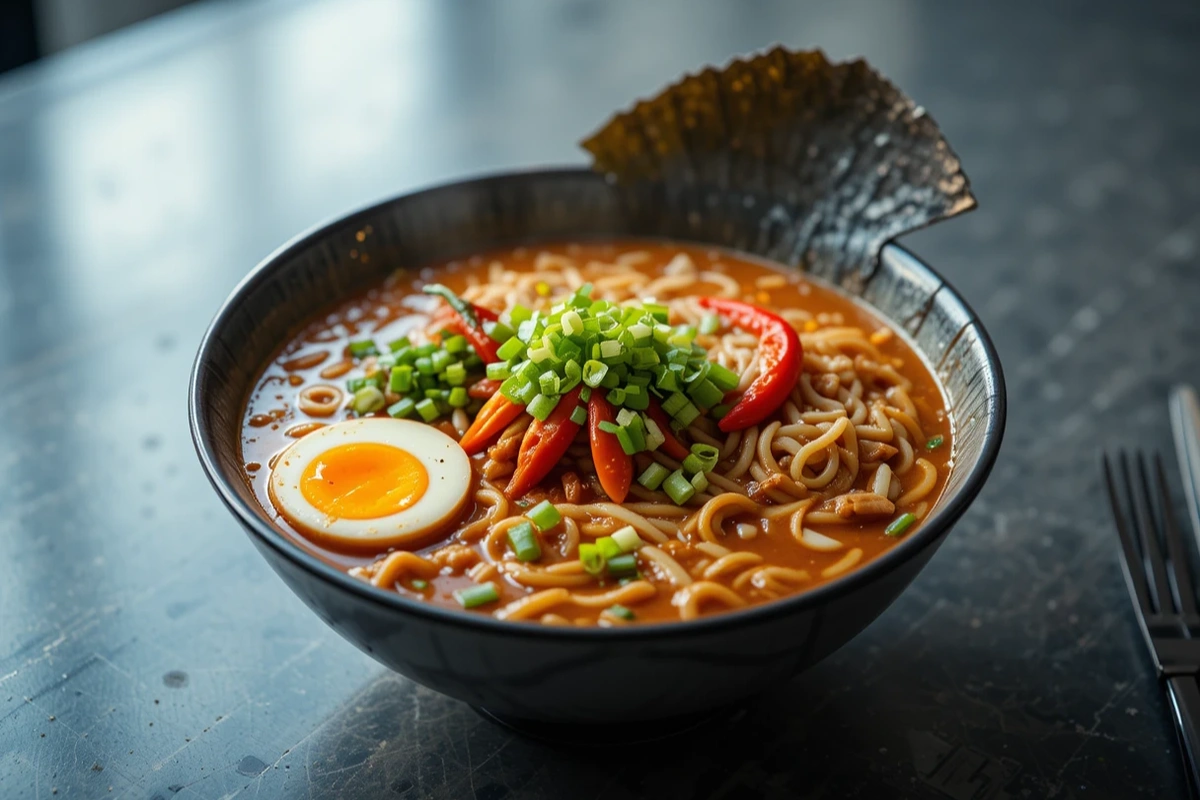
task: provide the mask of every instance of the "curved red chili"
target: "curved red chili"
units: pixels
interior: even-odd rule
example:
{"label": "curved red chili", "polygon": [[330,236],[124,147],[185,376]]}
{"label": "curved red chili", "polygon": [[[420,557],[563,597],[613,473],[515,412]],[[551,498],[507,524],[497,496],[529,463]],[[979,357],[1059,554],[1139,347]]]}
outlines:
{"label": "curved red chili", "polygon": [[579,403],[579,398],[584,385],[580,385],[561,397],[555,408],[544,421],[533,420],[523,438],[518,455],[516,468],[505,491],[510,498],[519,498],[528,492],[558,464],[582,427],[579,423],[574,422],[571,417]]}
{"label": "curved red chili", "polygon": [[784,404],[799,378],[803,355],[803,349],[798,334],[786,320],[776,314],[740,301],[723,298],[703,297],[698,301],[701,306],[719,314],[737,326],[760,337],[759,356],[760,373],[743,394],[740,400],[719,422],[720,429],[727,432],[739,430],[758,424]]}
{"label": "curved red chili", "polygon": [[439,284],[429,284],[422,289],[425,293],[438,296],[445,300],[453,315],[445,326],[464,336],[474,348],[478,356],[486,363],[492,363],[500,360],[497,354],[499,344],[490,338],[483,328],[483,321],[498,321],[498,315],[489,309],[474,304],[462,299],[446,287]]}

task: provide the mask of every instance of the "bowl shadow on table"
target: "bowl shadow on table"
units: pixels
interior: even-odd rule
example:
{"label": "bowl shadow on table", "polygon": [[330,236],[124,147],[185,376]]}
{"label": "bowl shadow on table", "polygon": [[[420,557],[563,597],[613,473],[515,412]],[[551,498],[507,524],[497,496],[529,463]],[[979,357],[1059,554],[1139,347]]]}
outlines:
{"label": "bowl shadow on table", "polygon": [[653,796],[674,798],[915,797],[992,800],[1026,796],[1110,798],[1134,796],[1123,792],[1172,761],[1139,745],[1147,727],[1163,722],[1141,717],[1088,732],[1078,728],[1077,700],[1071,687],[1028,686],[1017,643],[994,647],[964,636],[955,611],[925,595],[920,602],[904,603],[890,612],[891,625],[879,626],[787,684],[664,739],[652,724],[629,724],[627,742],[596,744],[565,736],[551,743],[512,731],[482,717],[468,705],[433,692],[391,672],[382,672],[278,763],[281,768],[293,765],[278,792],[284,797],[517,798],[587,797],[608,800]]}
{"label": "bowl shadow on table", "polygon": [[[507,729],[477,714],[470,706],[439,695],[392,673],[383,673],[333,716],[291,757],[307,765],[305,784],[298,797],[384,796],[445,798],[562,797],[579,795],[598,798],[657,797],[804,797],[823,784],[838,797],[864,796],[887,787],[908,787],[947,764],[971,766],[978,785],[1006,783],[1014,770],[999,762],[969,755],[931,733],[910,728],[907,714],[913,698],[902,699],[888,681],[862,682],[862,671],[835,660],[819,665],[785,685],[734,708],[727,709],[668,737],[651,724],[629,724],[627,742],[588,743],[585,733],[551,742]],[[1003,793],[962,797],[1005,797]],[[953,716],[953,708],[942,708],[939,713]]]}

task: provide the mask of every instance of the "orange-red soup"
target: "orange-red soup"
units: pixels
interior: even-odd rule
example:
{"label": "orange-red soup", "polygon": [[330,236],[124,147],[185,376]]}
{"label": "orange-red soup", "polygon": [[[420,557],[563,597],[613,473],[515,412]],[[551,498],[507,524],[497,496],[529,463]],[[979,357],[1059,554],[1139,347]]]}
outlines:
{"label": "orange-red soup", "polygon": [[[307,324],[266,366],[246,404],[241,444],[247,479],[267,514],[287,537],[329,563],[406,597],[462,610],[456,590],[490,583],[498,596],[470,612],[542,624],[607,626],[671,621],[730,611],[811,589],[861,567],[919,528],[945,486],[952,463],[952,424],[939,386],[928,368],[902,336],[854,300],[793,270],[721,251],[681,243],[620,241],[530,246],[402,273]],[[355,417],[345,381],[370,374],[378,359],[351,357],[349,343],[373,339],[386,354],[388,342],[406,335],[415,343],[439,338],[431,319],[443,302],[420,292],[425,283],[438,282],[502,315],[515,302],[546,309],[586,281],[594,285],[592,298],[654,300],[669,306],[672,325],[696,321],[695,296],[728,296],[777,312],[798,331],[805,351],[802,372],[789,401],[752,430],[726,434],[702,417],[694,437],[684,430],[685,444],[704,436],[722,449],[705,497],[721,498],[722,510],[703,519],[704,496],[681,507],[639,486],[614,510],[593,472],[586,423],[560,464],[523,498],[503,497],[520,437],[515,435],[471,458],[470,487],[464,507],[411,556],[336,545],[300,533],[273,506],[267,483],[282,450],[322,426]],[[578,548],[631,523],[647,547],[637,551],[638,575],[622,581],[582,570]],[[542,499],[564,510],[564,521],[537,535],[542,555],[536,562],[516,561],[504,531]],[[759,347],[754,336],[722,321],[718,330],[695,339],[740,374],[754,371]],[[476,399],[454,419],[448,414],[431,423],[457,441],[482,400]],[[634,457],[636,478],[656,456],[641,452]],[[908,514],[915,519],[898,536],[884,532]],[[832,432],[841,434],[825,447],[804,449]],[[468,387],[483,376],[477,370],[468,377]]]}

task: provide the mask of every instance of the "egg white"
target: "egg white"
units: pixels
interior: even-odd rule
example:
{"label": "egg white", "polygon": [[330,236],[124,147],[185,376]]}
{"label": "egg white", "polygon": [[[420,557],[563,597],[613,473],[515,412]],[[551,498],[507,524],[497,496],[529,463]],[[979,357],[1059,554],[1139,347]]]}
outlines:
{"label": "egg white", "polygon": [[[270,499],[278,512],[297,529],[320,540],[356,547],[414,547],[425,543],[431,534],[445,528],[461,508],[470,490],[471,472],[469,458],[457,442],[432,426],[412,421],[378,417],[343,421],[321,428],[299,439],[281,454],[270,476],[268,487]],[[331,517],[311,504],[300,489],[301,478],[308,465],[332,448],[353,443],[370,443],[394,446],[409,453],[422,463],[428,474],[428,486],[422,497],[409,507],[390,515],[368,519],[352,519]]]}

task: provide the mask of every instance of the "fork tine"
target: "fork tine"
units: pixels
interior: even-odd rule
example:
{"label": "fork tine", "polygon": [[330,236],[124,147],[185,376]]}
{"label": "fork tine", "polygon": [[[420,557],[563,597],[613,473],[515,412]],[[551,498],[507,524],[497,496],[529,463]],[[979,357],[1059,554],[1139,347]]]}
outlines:
{"label": "fork tine", "polygon": [[[1132,509],[1128,515],[1123,508],[1123,499],[1132,499],[1127,479],[1124,483],[1125,498],[1118,490],[1113,463],[1107,452],[1103,457],[1103,467],[1107,492],[1109,497],[1121,547],[1121,560],[1124,574],[1130,591],[1139,607],[1139,612],[1143,617],[1154,613],[1150,600],[1145,571],[1132,521]],[[1122,463],[1125,456],[1121,453]]]}
{"label": "fork tine", "polygon": [[[1151,491],[1144,455],[1139,451],[1134,462],[1136,469],[1136,474],[1129,484],[1134,496],[1135,520],[1147,569],[1153,583],[1153,598],[1156,602],[1156,612],[1162,614],[1172,613],[1173,609],[1171,590],[1167,575],[1166,566],[1161,550],[1155,512],[1157,504]],[[1127,470],[1128,466],[1123,453],[1123,468]],[[1125,476],[1130,477],[1128,471]]]}
{"label": "fork tine", "polygon": [[1197,614],[1197,604],[1191,574],[1190,562],[1183,536],[1175,518],[1167,486],[1161,455],[1156,454],[1154,459],[1157,478],[1157,486],[1168,555],[1171,565],[1176,604],[1183,614],[1193,616]]}

